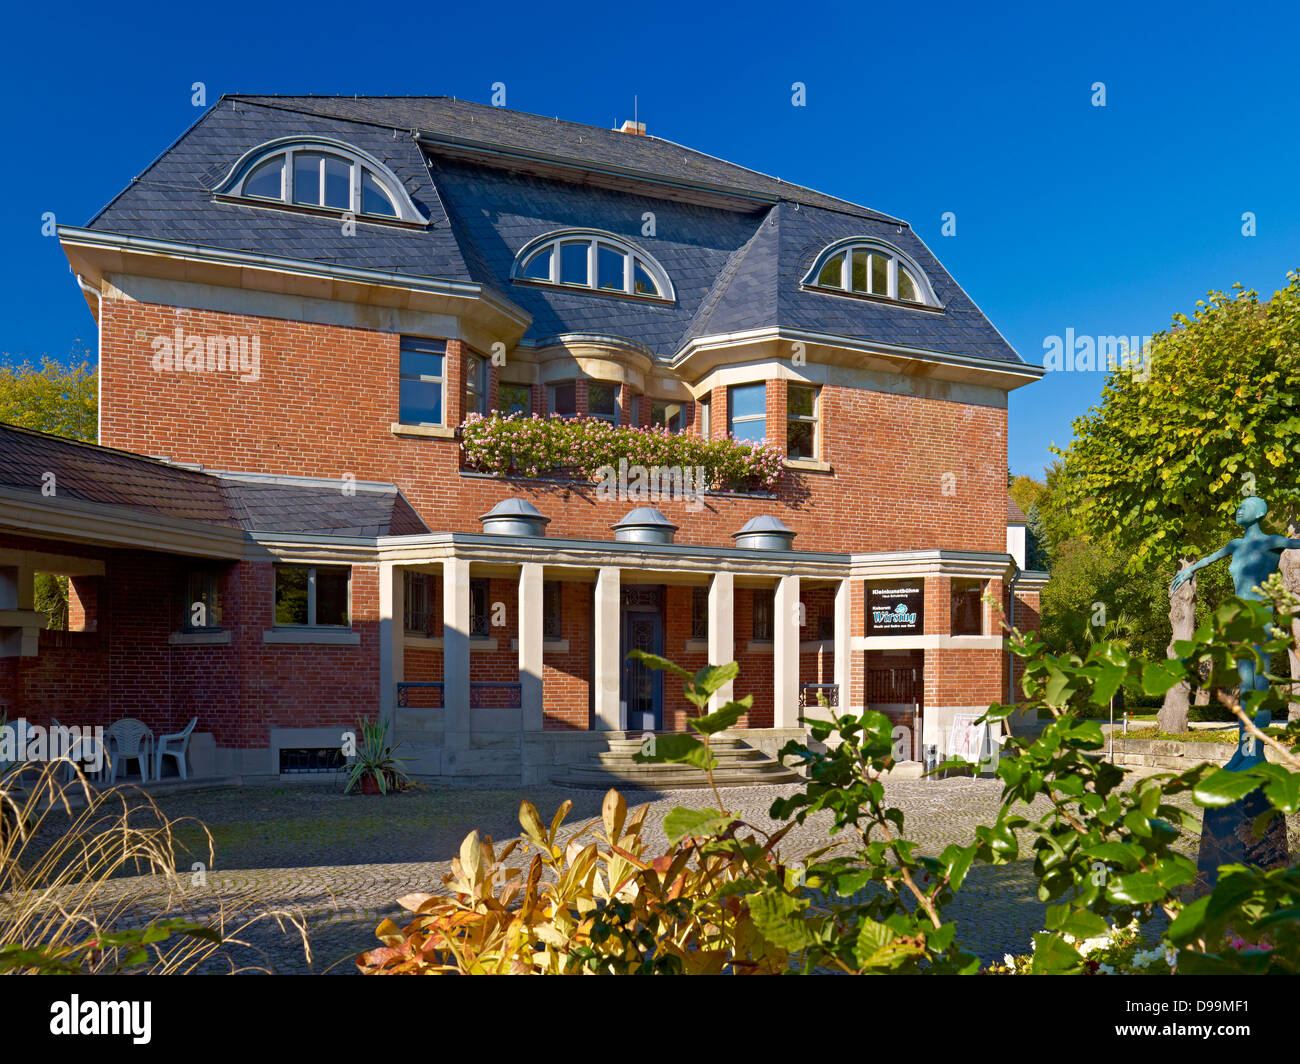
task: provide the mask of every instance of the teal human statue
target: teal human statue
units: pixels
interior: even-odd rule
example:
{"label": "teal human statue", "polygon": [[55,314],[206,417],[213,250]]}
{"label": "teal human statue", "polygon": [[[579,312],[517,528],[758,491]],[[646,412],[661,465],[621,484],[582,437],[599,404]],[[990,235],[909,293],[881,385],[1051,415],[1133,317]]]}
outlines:
{"label": "teal human statue", "polygon": [[[1236,511],[1235,520],[1243,529],[1243,535],[1232,540],[1219,550],[1182,569],[1170,584],[1170,595],[1174,593],[1198,570],[1226,557],[1232,557],[1229,568],[1237,597],[1259,600],[1263,597],[1257,588],[1279,569],[1282,552],[1288,549],[1300,549],[1300,540],[1266,533],[1259,526],[1268,511],[1267,503],[1260,497],[1253,496],[1245,499]],[[1247,744],[1245,726],[1240,724],[1238,749],[1226,767],[1233,770],[1247,769],[1265,760],[1262,747],[1255,743]],[[1254,660],[1242,659],[1238,665],[1242,691],[1263,690],[1269,685],[1266,676],[1257,672]],[[1269,722],[1270,716],[1266,711],[1254,722],[1261,728]]]}

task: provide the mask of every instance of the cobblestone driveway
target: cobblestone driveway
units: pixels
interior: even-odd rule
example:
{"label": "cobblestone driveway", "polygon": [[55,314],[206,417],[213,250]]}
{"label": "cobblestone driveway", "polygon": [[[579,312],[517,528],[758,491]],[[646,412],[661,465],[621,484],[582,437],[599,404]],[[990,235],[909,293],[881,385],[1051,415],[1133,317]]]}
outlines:
{"label": "cobblestone driveway", "polygon": [[[344,797],[327,784],[179,792],[157,799],[169,817],[194,817],[208,825],[215,838],[216,863],[207,874],[207,889],[191,888],[186,897],[200,910],[214,896],[300,910],[308,921],[314,958],[309,968],[300,947],[269,924],[259,925],[250,936],[263,955],[240,954],[242,963],[268,964],[279,973],[318,971],[353,972],[351,957],[376,944],[374,928],[383,917],[401,918],[395,899],[414,891],[437,891],[462,838],[474,827],[498,840],[517,836],[520,790],[423,789],[385,798]],[[1043,907],[1035,898],[1028,861],[998,868],[976,865],[956,902],[946,912],[959,923],[959,939],[991,961],[1006,952],[1027,952],[1031,933],[1042,927]],[[1001,786],[996,780],[951,779],[889,782],[887,796],[905,812],[907,833],[925,852],[936,853],[949,843],[970,841],[975,826],[994,819]],[[527,792],[546,821],[565,798],[575,803],[567,822],[574,830],[599,813],[603,793],[543,786]],[[706,791],[629,794],[629,802],[651,800],[647,840],[651,849],[666,844],[659,823],[673,805],[713,805]],[[775,796],[795,790],[788,787],[731,788],[725,795],[729,805],[759,827],[772,827],[766,812]],[[791,860],[827,842],[829,819],[817,818],[789,833],[780,848]],[[143,895],[150,893],[150,879],[122,880],[122,887]],[[197,843],[192,830],[182,836]]]}

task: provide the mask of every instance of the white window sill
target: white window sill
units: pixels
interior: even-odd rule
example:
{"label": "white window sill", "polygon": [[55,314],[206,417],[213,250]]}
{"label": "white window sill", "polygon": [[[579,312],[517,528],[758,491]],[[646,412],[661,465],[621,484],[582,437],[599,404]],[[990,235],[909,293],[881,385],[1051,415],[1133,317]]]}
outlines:
{"label": "white window sill", "polygon": [[[558,640],[550,639],[544,639],[543,644],[543,653],[568,653],[570,648],[569,640],[565,639]],[[518,639],[511,638],[511,651],[518,651]]]}
{"label": "white window sill", "polygon": [[701,640],[691,639],[686,641],[684,649],[686,653],[703,653],[707,654],[709,650],[709,645],[707,640]]}
{"label": "white window sill", "polygon": [[[412,648],[439,649],[444,649],[444,637],[429,637],[406,635],[404,639],[404,645]],[[499,644],[495,638],[479,637],[470,637],[470,652],[492,652],[497,650]]]}
{"label": "white window sill", "polygon": [[318,629],[308,628],[282,628],[263,631],[263,644],[313,645],[359,645],[360,641],[359,633],[350,630],[322,628]]}
{"label": "white window sill", "polygon": [[431,438],[454,439],[456,430],[452,427],[429,425],[410,425],[396,422],[390,424],[390,432],[396,436],[404,436],[420,438]]}
{"label": "white window sill", "polygon": [[829,473],[833,472],[832,466],[826,462],[808,459],[793,459],[785,458],[784,463],[786,468],[799,471]]}
{"label": "white window sill", "polygon": [[186,632],[174,632],[169,634],[168,641],[171,646],[196,646],[227,645],[231,644],[231,632],[227,630],[207,632],[202,631]]}
{"label": "white window sill", "polygon": [[800,652],[815,652],[819,651],[834,652],[834,639],[829,640],[822,640],[800,641]]}
{"label": "white window sill", "polygon": [[443,641],[442,637],[436,637],[422,636],[406,634],[404,637],[404,646],[410,647],[414,649],[418,648],[439,649],[443,647]]}
{"label": "white window sill", "polygon": [[773,640],[750,640],[746,646],[746,652],[751,654],[758,653],[774,653],[775,644]]}

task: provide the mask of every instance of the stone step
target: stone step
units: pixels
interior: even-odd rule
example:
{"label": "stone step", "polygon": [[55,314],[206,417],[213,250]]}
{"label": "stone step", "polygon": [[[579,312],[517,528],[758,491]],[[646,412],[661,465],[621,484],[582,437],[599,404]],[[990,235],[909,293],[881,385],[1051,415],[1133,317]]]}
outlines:
{"label": "stone step", "polygon": [[[749,748],[743,748],[727,751],[713,749],[713,754],[719,765],[745,764],[758,761],[772,760],[760,751]],[[635,754],[618,751],[603,751],[596,755],[601,763],[608,766],[623,765],[639,765],[644,763],[636,760]]]}
{"label": "stone step", "polygon": [[[744,741],[733,737],[715,736],[710,739],[710,748],[716,751],[736,749],[751,749]],[[610,751],[622,751],[635,752],[641,749],[644,741],[640,738],[611,739],[608,744]]]}
{"label": "stone step", "polygon": [[[555,784],[585,788],[673,789],[682,788],[705,788],[709,786],[708,774],[702,769],[688,765],[673,763],[639,763],[635,759],[642,746],[642,738],[623,735],[609,739],[607,750],[597,752],[592,762],[571,767],[551,779]],[[752,748],[741,739],[725,734],[711,738],[710,747],[718,763],[714,773],[714,785],[721,787],[796,783],[803,778],[760,750]]]}
{"label": "stone step", "polygon": [[[585,789],[606,789],[610,788],[660,790],[709,788],[708,776],[701,770],[664,772],[647,775],[633,775],[619,771],[602,770],[579,766],[552,778],[553,784]],[[717,787],[733,787],[798,783],[802,777],[789,770],[777,768],[764,772],[724,770],[715,772],[714,782]]]}

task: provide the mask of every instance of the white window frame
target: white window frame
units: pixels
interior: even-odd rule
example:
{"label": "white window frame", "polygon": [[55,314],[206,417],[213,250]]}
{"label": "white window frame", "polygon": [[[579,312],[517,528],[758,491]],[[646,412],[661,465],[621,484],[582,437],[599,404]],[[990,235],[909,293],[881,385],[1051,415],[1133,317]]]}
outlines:
{"label": "white window frame", "polygon": [[[277,561],[273,567],[272,593],[271,598],[273,628],[284,630],[323,629],[337,631],[350,631],[353,617],[352,594],[352,565],[320,565],[290,561]],[[284,567],[304,568],[308,570],[307,597],[307,622],[303,624],[280,624],[275,616],[276,581],[273,573]],[[316,619],[317,595],[317,568],[339,569],[347,572],[347,602],[346,606],[348,623],[344,625],[318,623]]]}
{"label": "white window frame", "polygon": [[[587,382],[588,402],[587,417],[603,421],[616,427],[620,425],[621,420],[620,383],[612,381],[592,379],[588,378]],[[612,415],[598,414],[592,412],[591,405],[591,389],[593,385],[612,388],[614,396],[614,407]]]}
{"label": "white window frame", "polygon": [[[854,237],[829,245],[816,258],[802,282],[803,287],[822,292],[874,299],[888,299],[905,306],[938,308],[940,305],[927,276],[916,263],[900,250],[887,242],[868,238]],[[867,291],[859,291],[852,288],[852,261],[855,251],[885,258],[887,262],[887,289],[884,294]],[[918,300],[903,299],[898,296],[898,270],[900,265],[912,276],[917,292]],[[842,254],[840,286],[828,285],[820,281],[820,274],[830,260]],[[867,282],[869,288],[871,281],[871,265],[868,259]]]}
{"label": "white window frame", "polygon": [[[564,418],[577,417],[577,395],[576,391],[577,379],[571,378],[549,383],[546,388],[547,416],[556,416]],[[555,394],[557,387],[572,386],[574,390],[574,414],[561,414],[556,411]]]}
{"label": "white window frame", "polygon": [[[447,422],[447,398],[446,389],[448,352],[445,341],[430,340],[430,342],[443,344],[443,350],[439,352],[412,352],[426,354],[442,354],[442,376],[426,374],[404,374],[401,369],[402,344],[399,339],[399,374],[398,417],[399,424],[422,426],[438,426],[445,427]],[[403,380],[437,384],[441,395],[439,404],[440,420],[436,422],[418,421],[409,421],[402,417],[400,386]],[[419,337],[410,337],[410,339],[419,340],[424,339]]]}
{"label": "white window frame", "polygon": [[506,410],[502,401],[501,394],[504,388],[520,388],[524,390],[526,397],[525,409],[522,413],[524,417],[532,416],[533,410],[532,385],[524,382],[512,381],[498,381],[498,388],[497,403],[494,409],[499,413],[505,416],[509,416],[511,412]]}
{"label": "white window frame", "polygon": [[[735,439],[734,426],[739,423],[749,423],[761,421],[764,423],[764,434],[761,441],[745,441],[750,442],[766,443],[770,437],[767,423],[768,419],[767,410],[767,381],[749,381],[730,385],[728,389],[727,398],[728,435]],[[734,388],[763,387],[764,409],[761,415],[753,414],[737,416],[734,413],[734,406],[732,398]]]}
{"label": "white window frame", "polygon": [[[613,296],[672,303],[676,301],[675,291],[666,271],[653,257],[643,250],[612,233],[596,230],[568,229],[549,233],[528,243],[518,254],[512,267],[511,278],[518,283],[551,285],[563,288],[597,292]],[[587,284],[561,281],[560,244],[585,241],[587,248]],[[624,255],[624,281],[622,290],[599,287],[598,250],[602,245]],[[524,271],[528,263],[549,248],[550,260],[548,275],[544,278],[526,276]],[[656,294],[635,292],[635,265],[640,265],[660,290]]]}
{"label": "white window frame", "polygon": [[[790,381],[787,385],[786,419],[787,427],[785,448],[787,460],[796,461],[816,461],[820,459],[821,451],[820,413],[821,399],[821,388],[817,385],[794,381]],[[813,429],[812,452],[810,456],[791,459],[789,455],[789,427],[791,423],[811,424]],[[790,413],[789,398],[789,391],[796,388],[806,389],[813,393],[812,415],[794,415]]]}
{"label": "white window frame", "polygon": [[[414,204],[399,178],[388,167],[373,156],[347,144],[326,138],[282,138],[261,145],[243,155],[216,189],[216,195],[264,205],[277,203],[292,208],[327,211],[340,215],[348,213],[362,219],[428,225],[429,219]],[[295,156],[303,153],[336,157],[349,165],[349,207],[343,208],[324,205],[324,164],[318,167],[321,204],[295,203]],[[263,164],[278,157],[282,159],[280,197],[272,198],[250,194],[244,191],[248,177]],[[367,213],[362,210],[362,171],[367,171],[387,196],[394,210],[392,215]]]}
{"label": "white window frame", "polygon": [[[465,389],[466,403],[466,414],[473,412],[486,417],[490,412],[489,405],[490,379],[489,360],[485,357],[470,352],[466,357]],[[478,395],[480,399],[480,409],[471,411],[469,408],[471,395]],[[470,387],[472,381],[475,387]]]}

